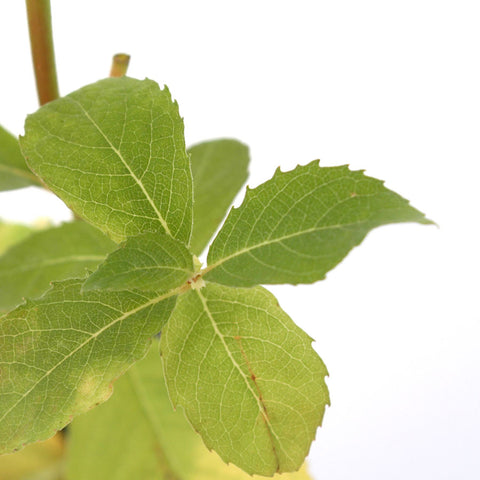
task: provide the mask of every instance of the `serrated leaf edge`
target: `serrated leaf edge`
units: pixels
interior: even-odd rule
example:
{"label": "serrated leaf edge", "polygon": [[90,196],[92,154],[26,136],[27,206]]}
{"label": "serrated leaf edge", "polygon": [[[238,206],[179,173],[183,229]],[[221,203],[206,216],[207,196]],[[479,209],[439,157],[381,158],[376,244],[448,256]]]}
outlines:
{"label": "serrated leaf edge", "polygon": [[[366,220],[362,222],[355,222],[351,224],[333,225],[329,225],[321,228],[316,227],[291,234],[282,237],[276,238],[274,242],[267,240],[263,242],[237,251],[218,260],[212,264],[208,265],[202,271],[202,275],[206,275],[211,271],[220,266],[227,261],[238,256],[261,247],[315,231],[332,229],[357,224],[368,222]],[[295,168],[283,172],[280,167],[277,167],[272,177],[256,187],[252,188],[247,185],[245,195],[241,205],[237,207],[233,206],[230,210],[225,220],[224,225],[228,219],[246,203],[256,191],[266,183],[275,180],[277,177],[294,172],[297,168],[312,168],[315,166],[322,169],[319,158],[305,165],[298,164]],[[345,170],[351,173],[363,175],[367,179],[378,181],[383,187],[386,181],[365,175],[365,169],[351,170],[349,164],[345,164],[337,166],[325,168],[336,168]],[[428,224],[435,224],[434,222],[425,217],[424,213],[420,212],[424,216],[421,223]],[[401,197],[405,202],[406,206],[411,206],[411,202],[405,198]],[[317,280],[322,280],[326,278],[325,274]],[[215,238],[210,246],[214,244]],[[358,246],[361,241],[354,246]],[[228,272],[232,275],[232,272]]]}

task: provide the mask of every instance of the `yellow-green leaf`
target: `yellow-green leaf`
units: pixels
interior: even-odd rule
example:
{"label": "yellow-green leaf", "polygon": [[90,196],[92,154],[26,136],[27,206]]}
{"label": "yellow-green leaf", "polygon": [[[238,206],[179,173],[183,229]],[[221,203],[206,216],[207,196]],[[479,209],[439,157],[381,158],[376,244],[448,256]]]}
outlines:
{"label": "yellow-green leaf", "polygon": [[13,245],[22,241],[32,233],[32,229],[28,226],[19,224],[11,223],[7,223],[0,221],[0,256]]}
{"label": "yellow-green leaf", "polygon": [[46,441],[34,443],[28,446],[22,450],[13,454],[9,454],[0,456],[0,479],[5,480],[62,480],[64,468],[64,436],[60,433]]}
{"label": "yellow-green leaf", "polygon": [[27,302],[11,312],[0,317],[0,454],[12,452],[34,441],[47,439],[71,421],[73,417],[107,400],[112,391],[112,382],[145,354],[151,337],[160,331],[169,317],[175,303],[174,291],[165,296],[148,295],[134,291],[112,292],[88,292],[82,295],[80,291],[84,279],[62,281],[56,284],[38,300]]}

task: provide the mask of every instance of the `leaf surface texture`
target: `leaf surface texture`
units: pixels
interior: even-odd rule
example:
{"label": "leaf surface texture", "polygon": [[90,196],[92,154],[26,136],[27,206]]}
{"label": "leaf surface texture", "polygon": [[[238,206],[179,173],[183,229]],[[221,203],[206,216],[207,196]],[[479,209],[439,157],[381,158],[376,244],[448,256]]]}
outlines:
{"label": "leaf surface texture", "polygon": [[161,90],[155,82],[148,80],[141,81],[123,77],[105,79],[49,103],[27,118],[24,136],[21,140],[22,149],[30,166],[57,195],[77,214],[102,230],[117,242],[148,231],[163,231],[186,244],[189,243],[192,226],[192,179],[189,160],[185,147],[183,122],[167,88]]}
{"label": "leaf surface texture", "polygon": [[163,233],[156,232],[154,233],[146,233],[135,237],[131,237],[109,256],[87,280],[83,286],[83,290],[102,289],[113,290],[136,289],[147,291],[165,292],[181,285],[194,275],[193,257],[182,243]]}
{"label": "leaf surface texture", "polygon": [[172,403],[183,407],[189,420],[202,437],[207,447],[216,451],[225,462],[233,463],[250,474],[270,475],[298,470],[306,457],[329,400],[328,391],[323,378],[328,374],[323,363],[311,346],[311,339],[282,311],[273,295],[260,287],[252,289],[236,289],[208,283],[205,288],[188,292],[180,297],[175,311],[161,335],[161,347],[166,381]]}

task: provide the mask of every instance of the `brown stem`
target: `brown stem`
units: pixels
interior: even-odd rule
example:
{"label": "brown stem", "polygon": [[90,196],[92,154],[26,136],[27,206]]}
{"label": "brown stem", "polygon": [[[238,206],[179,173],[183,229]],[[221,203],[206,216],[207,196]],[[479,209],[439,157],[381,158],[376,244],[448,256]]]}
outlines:
{"label": "brown stem", "polygon": [[112,64],[110,72],[110,77],[121,77],[125,75],[127,71],[130,59],[130,55],[121,53],[113,56]]}
{"label": "brown stem", "polygon": [[50,0],[26,0],[27,13],[30,37],[31,48],[38,95],[40,105],[47,103],[59,97],[54,53],[51,20]]}

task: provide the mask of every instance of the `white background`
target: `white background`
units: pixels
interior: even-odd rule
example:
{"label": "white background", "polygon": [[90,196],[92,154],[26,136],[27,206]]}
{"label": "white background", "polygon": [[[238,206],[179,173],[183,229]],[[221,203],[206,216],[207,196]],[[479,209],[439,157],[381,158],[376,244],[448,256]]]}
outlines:
{"label": "white background", "polygon": [[[328,366],[332,402],[309,456],[312,474],[318,480],[363,479],[480,479],[480,314],[478,309],[480,148],[480,5],[478,1],[370,1],[156,1],[84,0],[80,2],[52,0],[59,79],[62,95],[109,74],[111,54],[124,50],[132,55],[129,76],[148,77],[169,85],[185,119],[187,144],[222,136],[239,138],[251,146],[251,187],[269,178],[278,164],[285,170],[320,157],[324,166],[346,164],[379,178],[438,223],[438,227],[407,224],[385,227],[377,230],[322,282],[307,286],[273,288],[284,308],[316,341],[315,347]],[[0,123],[15,133],[22,133],[24,115],[37,109],[23,1],[0,1],[0,36],[1,54]],[[69,216],[44,194],[35,191],[0,194],[0,217],[27,220],[43,215]]]}

